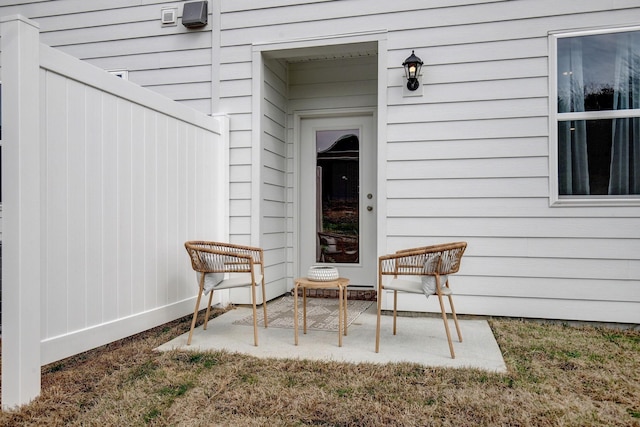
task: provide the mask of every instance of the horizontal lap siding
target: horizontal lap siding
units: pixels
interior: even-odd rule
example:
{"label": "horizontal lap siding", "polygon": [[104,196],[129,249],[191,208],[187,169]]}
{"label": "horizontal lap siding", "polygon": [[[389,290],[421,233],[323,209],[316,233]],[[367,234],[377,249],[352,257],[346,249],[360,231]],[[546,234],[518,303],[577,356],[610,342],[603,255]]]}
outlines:
{"label": "horizontal lap siding", "polygon": [[[425,238],[447,236],[522,238],[530,237],[543,238],[581,238],[587,236],[596,239],[639,239],[640,227],[634,227],[637,223],[637,218],[568,218],[564,219],[548,218],[519,218],[515,217],[503,218],[477,217],[471,215],[463,220],[459,218],[449,218],[443,208],[442,216],[424,217],[401,217],[388,220],[389,237],[421,235]],[[596,243],[592,248],[596,255],[602,250]],[[638,259],[638,252],[628,254],[628,259]],[[446,202],[442,202],[441,207],[446,206]],[[467,255],[474,254],[472,250]]]}
{"label": "horizontal lap siding", "polygon": [[[26,2],[9,6],[0,6],[0,15],[21,14],[37,22],[40,26],[42,42],[106,70],[127,70],[129,80],[206,113],[211,113],[212,75],[212,38],[209,26],[203,30],[187,30],[181,23],[182,3],[168,0],[135,1],[131,0],[100,0],[96,1],[59,0],[55,1]],[[161,10],[167,7],[178,7],[177,26],[163,27],[160,22]]]}
{"label": "horizontal lap siding", "polygon": [[[461,272],[454,285],[463,298],[457,307],[464,312],[516,316],[574,318],[586,320],[640,321],[637,308],[640,301],[640,228],[638,208],[550,208],[548,204],[548,132],[547,31],[573,27],[624,23],[626,11],[537,18],[523,15],[517,21],[474,24],[463,28],[418,29],[401,34],[402,39],[428,40],[429,45],[417,52],[427,62],[424,71],[424,97],[404,103],[399,90],[390,96],[388,138],[388,243],[391,249],[450,240],[467,240],[469,244]],[[611,301],[613,310],[597,309],[604,301]],[[413,309],[437,309],[433,301]],[[389,86],[398,86],[402,82],[390,81]],[[453,55],[447,53],[449,46],[456,51]]]}
{"label": "horizontal lap siding", "polygon": [[264,114],[262,121],[262,139],[261,198],[260,202],[261,222],[260,236],[261,244],[265,250],[265,257],[268,261],[266,274],[270,285],[267,300],[285,293],[287,289],[285,281],[287,267],[285,255],[287,241],[286,216],[286,157],[287,153],[286,140],[286,127],[287,71],[284,65],[276,61],[265,61],[263,70],[264,76],[264,96],[262,109]]}
{"label": "horizontal lap siding", "polygon": [[[229,114],[230,120],[230,151],[229,155],[230,187],[230,200],[235,209],[230,212],[230,240],[237,243],[250,245],[256,243],[251,240],[251,219],[252,211],[251,202],[253,182],[252,164],[251,105],[251,84],[250,73],[245,77],[233,73],[221,74],[221,81],[217,89],[220,100],[219,107],[220,111]],[[232,291],[232,300],[236,299],[237,291]]]}
{"label": "horizontal lap siding", "polygon": [[[640,249],[638,207],[549,208],[548,179],[548,33],[566,29],[630,25],[640,11],[637,0],[606,2],[599,0],[529,0],[507,1],[433,0],[424,5],[408,0],[378,2],[367,0],[320,1],[264,0],[221,0],[219,58],[213,58],[209,30],[191,32],[181,27],[160,28],[159,9],[176,3],[165,1],[102,0],[93,2],[62,0],[0,7],[1,14],[21,13],[42,23],[43,42],[57,45],[62,50],[106,69],[127,68],[131,79],[208,113],[212,91],[219,91],[217,111],[230,115],[231,177],[230,193],[231,229],[234,240],[250,244],[252,180],[252,44],[319,37],[363,31],[387,30],[387,141],[381,141],[385,153],[387,235],[381,251],[451,239],[466,239],[470,243],[461,277],[464,292],[482,311],[518,315],[557,300],[572,301],[567,315],[588,316],[593,307],[580,308],[580,300],[619,300],[618,292],[640,282],[637,265]],[[371,105],[378,103],[374,92],[360,92],[346,81],[330,84],[332,74],[300,63],[311,80],[290,80],[289,94],[274,79],[267,89],[264,147],[263,193],[270,198],[260,207],[272,219],[280,215],[282,182],[285,175],[286,200],[291,200],[292,175],[281,174],[293,152],[291,145],[283,152],[281,139],[292,139],[291,125],[281,114],[289,108],[323,108]],[[424,96],[403,98],[403,73],[400,65],[413,48],[425,62],[422,79]],[[620,264],[627,264],[628,277],[573,280],[549,265],[571,259],[571,271],[589,271],[593,259],[602,271],[625,269]],[[277,252],[282,238],[270,218],[266,241]],[[293,213],[288,205],[283,227],[287,227],[287,247],[292,248]],[[366,68],[353,68],[366,85],[376,85],[376,76],[367,75]],[[219,63],[220,82],[211,83],[207,73],[212,62]],[[622,314],[639,321],[638,314],[621,305]],[[505,292],[513,297],[502,306],[498,301]],[[612,293],[598,293],[598,285],[612,287]],[[628,292],[629,301],[640,302],[637,292]],[[535,286],[539,278],[554,286]],[[479,291],[470,290],[476,278]],[[492,278],[502,286],[491,288]],[[473,271],[482,262],[484,271]],[[349,97],[338,96],[348,88]],[[496,265],[495,274],[485,270]]]}
{"label": "horizontal lap siding", "polygon": [[[567,305],[565,317],[605,318],[607,313],[592,305],[607,299],[621,308],[613,317],[640,321],[636,309],[639,295],[640,229],[638,208],[595,207],[579,208],[549,208],[548,32],[589,26],[617,26],[630,23],[629,16],[640,11],[636,2],[569,1],[519,1],[501,2],[437,1],[423,7],[412,1],[374,2],[359,0],[340,2],[296,2],[275,0],[265,3],[227,1],[222,3],[222,69],[232,70],[237,64],[240,75],[248,72],[249,46],[253,41],[265,42],[380,29],[388,29],[387,134],[386,146],[387,234],[383,251],[449,240],[469,240],[469,246],[459,278],[463,310],[472,313],[542,316],[560,314]],[[423,97],[403,97],[401,63],[413,48],[423,60]],[[332,104],[313,97],[328,92],[320,77],[311,85],[291,79],[292,106],[311,105],[321,108]],[[323,75],[322,64],[309,63],[308,72]],[[611,292],[601,293],[602,286],[611,287]],[[560,309],[543,308],[551,304]],[[295,99],[299,93],[304,103]]]}
{"label": "horizontal lap siding", "polygon": [[[259,235],[259,243],[265,251],[265,278],[267,285],[267,301],[286,292],[286,213],[285,197],[286,185],[286,67],[275,61],[265,61],[262,72],[264,80],[262,104],[263,116],[261,120],[259,180],[254,174],[252,138],[251,127],[252,88],[251,71],[251,50],[249,49],[244,63],[235,71],[235,66],[221,67],[220,108],[230,115],[231,141],[231,196],[237,217],[232,216],[230,234],[232,240],[256,244],[251,235]],[[231,299],[234,303],[251,303],[250,293],[244,290],[231,290]],[[253,230],[252,219],[259,214],[260,230]],[[246,185],[240,186],[232,183],[237,181],[236,175],[247,181]],[[260,200],[253,200],[255,186],[259,186]]]}
{"label": "horizontal lap siding", "polygon": [[[478,217],[503,218],[598,218],[606,219],[627,218],[637,218],[638,214],[634,209],[620,210],[614,217],[611,213],[611,208],[605,207],[594,207],[586,209],[549,209],[547,196],[536,198],[522,195],[517,197],[490,197],[486,196],[473,198],[461,197],[456,194],[449,194],[442,197],[433,197],[417,199],[396,197],[388,200],[388,209],[387,214],[388,218],[407,216],[445,216],[453,218]],[[441,209],[446,204],[446,210]]]}

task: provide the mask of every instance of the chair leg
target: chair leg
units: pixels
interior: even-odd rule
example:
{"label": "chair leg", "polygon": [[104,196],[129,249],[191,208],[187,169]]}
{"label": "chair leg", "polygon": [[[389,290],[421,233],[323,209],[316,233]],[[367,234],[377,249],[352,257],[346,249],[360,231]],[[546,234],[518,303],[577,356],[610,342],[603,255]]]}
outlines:
{"label": "chair leg", "polygon": [[396,335],[397,312],[397,292],[398,291],[394,290],[394,299],[393,318],[393,335]]}
{"label": "chair leg", "polygon": [[203,330],[206,330],[207,328],[209,318],[213,295],[214,293],[213,289],[212,289],[209,294],[209,298],[206,312],[204,321]]}
{"label": "chair leg", "polygon": [[460,328],[458,322],[456,313],[453,302],[453,299],[451,295],[448,295],[449,302],[451,309],[457,333],[459,341],[460,342],[462,342],[462,337]]}
{"label": "chair leg", "polygon": [[190,331],[188,338],[187,345],[191,344],[192,337],[198,313],[201,299],[203,291],[203,287],[201,285],[200,288],[197,299],[191,324]]}
{"label": "chair leg", "polygon": [[[295,344],[297,347],[298,343],[299,322],[298,317],[298,295],[299,283],[298,281],[294,281],[293,295],[294,299],[294,332]],[[303,286],[303,292],[305,292],[305,288]]]}
{"label": "chair leg", "polygon": [[439,301],[440,306],[443,320],[448,341],[450,352],[452,359],[455,359],[455,355],[451,337],[451,335],[449,327],[445,309],[443,300],[441,294],[437,294]]}
{"label": "chair leg", "polygon": [[379,352],[380,336],[381,316],[382,294],[382,289],[379,287],[377,295],[377,314],[376,333],[376,337],[375,352],[377,353]]}
{"label": "chair leg", "polygon": [[252,284],[251,289],[252,287],[252,301],[253,317],[254,339],[254,346],[258,346],[257,320],[256,294],[255,285],[256,284]]}
{"label": "chair leg", "polygon": [[264,280],[264,275],[263,273],[263,278],[261,283],[262,289],[262,299],[264,322],[264,327],[267,328],[268,326],[267,312],[266,299],[266,292]]}

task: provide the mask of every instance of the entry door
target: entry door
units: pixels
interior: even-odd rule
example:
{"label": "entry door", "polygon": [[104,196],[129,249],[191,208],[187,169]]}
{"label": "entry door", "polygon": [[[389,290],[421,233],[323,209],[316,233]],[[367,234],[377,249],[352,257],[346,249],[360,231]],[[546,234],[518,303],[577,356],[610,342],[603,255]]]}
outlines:
{"label": "entry door", "polygon": [[374,286],[377,272],[376,251],[376,134],[372,115],[357,116],[302,118],[300,124],[299,210],[299,275],[304,276],[311,265],[335,265],[341,276],[349,278],[352,285]]}

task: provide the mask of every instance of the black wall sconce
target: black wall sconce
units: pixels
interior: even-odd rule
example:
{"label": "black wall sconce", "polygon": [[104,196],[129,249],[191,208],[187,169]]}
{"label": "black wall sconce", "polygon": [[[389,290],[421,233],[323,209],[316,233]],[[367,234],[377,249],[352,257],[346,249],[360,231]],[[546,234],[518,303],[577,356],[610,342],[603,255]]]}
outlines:
{"label": "black wall sconce", "polygon": [[412,53],[402,64],[405,70],[405,74],[407,79],[407,89],[411,91],[417,90],[420,85],[418,80],[423,63],[421,59],[415,55],[414,51],[412,49]]}

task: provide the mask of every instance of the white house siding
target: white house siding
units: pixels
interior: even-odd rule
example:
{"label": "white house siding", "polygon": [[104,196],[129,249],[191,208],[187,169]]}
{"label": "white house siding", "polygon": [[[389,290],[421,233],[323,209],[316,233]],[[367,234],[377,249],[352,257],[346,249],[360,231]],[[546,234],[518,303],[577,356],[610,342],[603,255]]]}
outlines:
{"label": "white house siding", "polygon": [[[21,13],[41,23],[45,42],[104,68],[129,68],[131,79],[207,112],[229,114],[231,135],[230,238],[241,243],[260,242],[268,246],[269,280],[281,282],[282,262],[288,262],[285,275],[291,277],[296,250],[291,233],[293,213],[282,201],[292,200],[292,125],[286,121],[286,168],[283,173],[282,112],[315,107],[294,95],[310,91],[297,85],[291,71],[307,65],[265,60],[264,85],[253,84],[255,52],[262,45],[374,31],[386,31],[386,105],[377,105],[386,134],[379,152],[386,163],[379,169],[386,195],[379,203],[378,212],[385,215],[384,234],[377,248],[380,254],[406,247],[455,240],[469,241],[461,272],[455,279],[458,309],[467,313],[630,322],[640,322],[640,209],[636,207],[549,207],[548,35],[551,31],[639,24],[640,1],[564,0],[512,0],[508,1],[436,0],[431,1],[311,0],[223,0],[210,3],[211,19],[220,25],[190,32],[181,27],[160,28],[159,8],[183,2],[106,0],[97,1],[61,0],[0,6],[0,14]],[[414,50],[425,61],[422,97],[404,97],[401,62]],[[404,309],[431,310],[433,301],[402,300]],[[265,118],[253,118],[254,106],[260,105]],[[205,75],[212,65],[213,84]],[[254,162],[262,158],[264,169]],[[268,76],[277,76],[278,86]],[[265,97],[256,104],[253,97]]]}
{"label": "white house siding", "polygon": [[287,246],[286,231],[286,203],[287,174],[286,115],[286,69],[282,63],[273,60],[265,62],[264,73],[264,97],[263,106],[264,116],[261,127],[262,133],[262,153],[263,163],[261,177],[261,211],[262,223],[260,227],[261,244],[266,251],[265,256],[269,256],[271,260],[265,274],[269,273],[270,293],[268,299],[283,294],[287,289],[286,278],[286,250]]}
{"label": "white house siding", "polygon": [[[129,80],[160,93],[172,99],[182,102],[207,114],[211,113],[212,75],[212,37],[211,26],[196,30],[190,30],[181,25],[182,1],[154,0],[97,0],[15,1],[1,0],[0,5],[0,16],[20,14],[37,22],[40,26],[43,43],[107,70],[127,70]],[[160,20],[162,8],[177,7],[178,11],[177,25],[163,27]]]}
{"label": "white house siding", "polygon": [[[230,203],[236,207],[249,207],[249,209],[235,209],[236,221],[232,223],[231,233],[240,236],[249,230],[260,231],[259,241],[265,252],[265,274],[267,282],[267,300],[281,295],[287,291],[286,270],[287,248],[291,247],[286,238],[286,219],[287,157],[286,130],[287,70],[285,64],[273,59],[266,60],[262,72],[264,77],[262,107],[264,115],[260,120],[260,133],[257,138],[262,142],[260,146],[252,146],[252,127],[236,129],[233,135],[239,136],[238,140],[246,142],[246,146],[239,147],[231,163],[231,169],[237,171],[238,175],[234,176],[235,180],[244,182],[250,192],[241,194],[232,191]],[[240,303],[251,303],[251,295],[246,289],[231,290],[231,300]],[[243,83],[239,83],[235,80],[221,82],[221,95],[227,87],[236,85],[251,86],[251,80],[244,79]],[[262,159],[262,166],[252,163],[253,152],[256,148],[260,151],[259,155]],[[253,183],[256,176],[260,176],[261,184]],[[259,207],[251,210],[252,203]],[[241,123],[247,118],[240,118]]]}
{"label": "white house siding", "polygon": [[[470,242],[460,274],[454,280],[459,310],[464,313],[627,322],[640,322],[640,209],[636,207],[602,207],[562,208],[549,206],[548,39],[549,31],[637,24],[640,2],[564,1],[434,1],[423,7],[414,1],[374,2],[368,0],[295,2],[278,0],[263,2],[225,0],[221,1],[221,68],[240,69],[249,88],[252,46],[371,31],[387,30],[387,70],[386,141],[380,141],[387,165],[378,172],[385,176],[386,198],[380,205],[386,214],[386,234],[377,250],[380,254],[406,247],[457,240]],[[423,97],[404,97],[401,62],[414,50],[425,61]],[[325,67],[325,63],[289,64],[288,111],[319,107],[313,95],[301,100],[296,94],[312,92],[313,75],[300,86],[294,79],[299,68]],[[222,97],[221,106],[226,112],[246,115],[252,93],[243,92],[243,96]],[[436,310],[435,301],[402,299],[403,310]]]}

